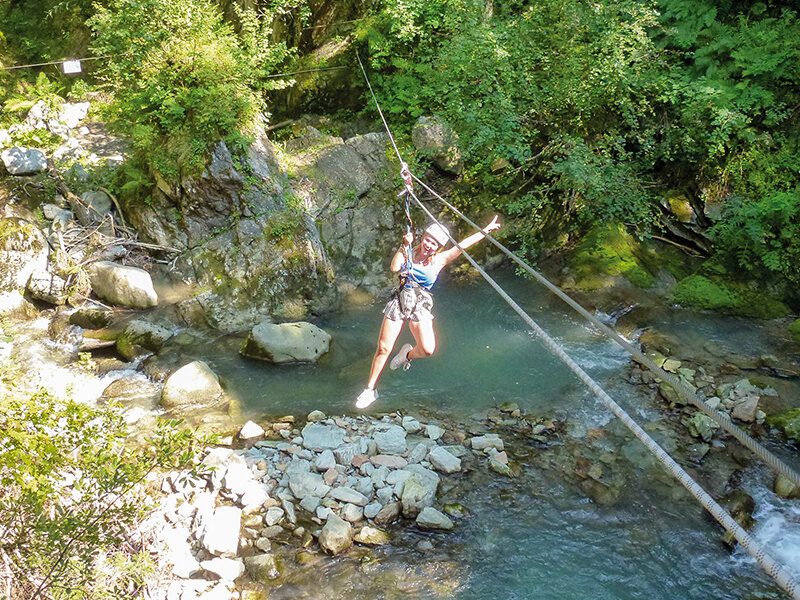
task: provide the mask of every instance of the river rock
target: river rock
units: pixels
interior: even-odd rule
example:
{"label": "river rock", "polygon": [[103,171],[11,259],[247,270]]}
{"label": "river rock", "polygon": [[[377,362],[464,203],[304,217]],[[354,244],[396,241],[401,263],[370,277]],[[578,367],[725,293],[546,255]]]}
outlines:
{"label": "river rock", "polygon": [[312,410],[307,416],[307,421],[310,423],[318,422],[326,419],[325,413],[319,410]]}
{"label": "river rock", "polygon": [[247,571],[255,581],[267,581],[277,579],[281,573],[281,564],[273,554],[267,553],[244,558],[244,563]]}
{"label": "river rock", "polygon": [[161,404],[164,408],[171,409],[188,405],[209,404],[219,399],[223,392],[217,376],[204,361],[194,361],[177,370],[166,379],[162,393]]}
{"label": "river rock", "polygon": [[212,516],[206,525],[202,540],[203,545],[208,552],[215,555],[226,557],[237,556],[242,512],[238,507],[228,506],[221,506],[216,508]]}
{"label": "river rock", "polygon": [[758,411],[759,396],[747,396],[735,403],[731,412],[731,416],[736,419],[750,423],[755,422]]}
{"label": "river rock", "polygon": [[341,517],[349,522],[354,523],[362,519],[364,515],[363,508],[351,503],[347,503],[341,510]]}
{"label": "river rock", "polygon": [[72,203],[72,207],[75,213],[76,218],[82,225],[87,226],[100,222],[111,210],[112,206],[112,202],[110,198],[105,192],[98,190],[90,190],[81,195],[81,202],[76,201]]}
{"label": "river rock", "polygon": [[240,350],[241,354],[248,357],[277,363],[298,362],[314,362],[322,355],[328,351],[331,337],[328,333],[310,323],[303,322],[276,324],[265,322],[254,327]]}
{"label": "river rock", "polygon": [[364,526],[354,535],[354,541],[366,545],[384,545],[389,543],[389,536],[385,531],[369,526]]}
{"label": "river rock", "polygon": [[88,273],[93,290],[100,298],[117,305],[139,308],[147,308],[158,304],[158,297],[154,289],[151,277],[146,271],[135,267],[125,266],[108,261],[94,262],[89,268]]}
{"label": "river rock", "polygon": [[454,526],[453,522],[446,515],[435,509],[429,506],[422,509],[417,516],[416,521],[417,525],[424,529],[443,530],[452,530]]}
{"label": "river rock", "polygon": [[333,450],[343,444],[346,434],[345,430],[335,425],[327,425],[319,423],[312,423],[306,425],[301,432],[303,440],[302,444],[304,448],[315,451]]}
{"label": "river rock", "polygon": [[137,319],[130,322],[116,340],[116,348],[118,353],[128,360],[133,360],[143,354],[160,350],[169,339],[173,337],[173,332],[164,327],[142,320]]}
{"label": "river rock", "polygon": [[412,434],[421,431],[421,425],[419,421],[415,418],[410,416],[404,416],[402,419],[402,425],[407,432]]}
{"label": "river rock", "polygon": [[494,448],[500,451],[504,451],[504,445],[502,439],[496,434],[489,433],[489,434],[474,437],[470,440],[472,448],[476,450],[485,450],[489,448]]}
{"label": "river rock", "polygon": [[233,581],[239,578],[245,571],[245,566],[243,560],[217,557],[210,560],[203,561],[199,564],[203,569],[217,578],[222,580]]}
{"label": "river rock", "polygon": [[433,467],[437,470],[444,473],[453,473],[461,471],[461,460],[439,445],[432,447],[428,455],[428,459]]}
{"label": "river rock", "polygon": [[314,462],[314,467],[318,472],[323,473],[330,469],[335,468],[336,464],[336,460],[334,454],[330,449],[326,449],[317,456]]}
{"label": "river rock", "polygon": [[47,161],[43,152],[37,149],[30,149],[22,147],[14,147],[0,152],[0,158],[9,174],[14,175],[31,175],[43,171],[47,168]]}
{"label": "river rock", "polygon": [[251,441],[259,439],[266,433],[262,427],[252,421],[247,421],[238,434],[239,438],[245,441]]}
{"label": "river rock", "polygon": [[144,381],[127,377],[122,377],[112,382],[103,390],[101,398],[104,400],[114,400],[126,404],[130,404],[137,401],[146,399],[154,401],[157,401],[160,390],[159,391],[158,386],[148,381]]}
{"label": "river rock", "polygon": [[334,513],[329,513],[325,526],[322,529],[319,536],[319,542],[322,549],[335,555],[349,548],[353,542],[353,532],[350,523],[339,517]]}
{"label": "river rock", "polygon": [[400,517],[402,510],[402,504],[399,502],[392,502],[385,505],[379,512],[374,519],[377,524],[382,525],[387,525],[392,523]]}
{"label": "river rock", "polygon": [[449,124],[437,117],[420,116],[412,130],[412,142],[422,156],[429,158],[441,169],[452,174],[459,174],[463,169],[463,163],[458,144],[458,137]]}
{"label": "river rock", "polygon": [[381,454],[369,458],[372,464],[377,467],[387,467],[393,469],[403,469],[408,465],[408,461],[400,456],[394,455],[387,455]]}
{"label": "river rock", "polygon": [[720,426],[712,419],[703,413],[698,412],[684,421],[688,428],[691,435],[702,439],[707,442],[710,441],[714,433]]}
{"label": "river rock", "polygon": [[341,487],[334,487],[328,492],[328,496],[338,501],[355,504],[362,507],[368,504],[369,500],[365,495],[349,487],[343,486]]}
{"label": "river rock", "polygon": [[373,436],[379,451],[386,454],[401,454],[405,452],[407,448],[406,437],[406,432],[404,428],[398,425],[381,423],[376,426],[376,430]]}
{"label": "river rock", "polygon": [[443,428],[432,424],[428,424],[425,428],[427,436],[432,440],[436,440],[440,439],[445,432]]}
{"label": "river rock", "polygon": [[317,473],[305,472],[293,472],[289,477],[289,488],[297,499],[303,499],[309,496],[324,497],[330,491],[330,486],[326,485],[322,476]]}
{"label": "river rock", "polygon": [[71,324],[76,325],[85,329],[101,329],[110,325],[113,317],[113,311],[107,309],[91,308],[80,308],[71,314],[69,320]]}
{"label": "river rock", "polygon": [[7,217],[0,220],[0,291],[11,291],[24,290],[32,274],[37,271],[46,269],[49,251],[46,237],[34,223],[22,217]]}
{"label": "river rock", "polygon": [[419,465],[410,465],[404,470],[412,474],[406,480],[404,484],[401,499],[403,514],[408,517],[416,517],[422,509],[432,505],[435,499],[440,479],[436,473]]}
{"label": "river rock", "polygon": [[774,490],[777,495],[782,498],[792,499],[800,497],[800,488],[792,482],[789,478],[779,473],[776,477],[774,485]]}
{"label": "river rock", "polygon": [[31,274],[26,287],[28,293],[32,297],[54,305],[63,305],[67,300],[69,293],[67,281],[59,276],[44,269],[36,269]]}

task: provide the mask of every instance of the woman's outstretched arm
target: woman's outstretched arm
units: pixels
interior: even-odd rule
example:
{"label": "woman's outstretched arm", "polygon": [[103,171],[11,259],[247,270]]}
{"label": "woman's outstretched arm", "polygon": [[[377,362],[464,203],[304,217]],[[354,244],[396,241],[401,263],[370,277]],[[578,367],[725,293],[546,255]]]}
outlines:
{"label": "woman's outstretched arm", "polygon": [[[492,219],[482,230],[467,237],[459,243],[461,247],[465,249],[474,245],[483,239],[487,233],[498,229],[502,226],[498,221],[498,217],[496,214]],[[439,254],[443,266],[448,264],[460,256],[461,250],[455,246]]]}

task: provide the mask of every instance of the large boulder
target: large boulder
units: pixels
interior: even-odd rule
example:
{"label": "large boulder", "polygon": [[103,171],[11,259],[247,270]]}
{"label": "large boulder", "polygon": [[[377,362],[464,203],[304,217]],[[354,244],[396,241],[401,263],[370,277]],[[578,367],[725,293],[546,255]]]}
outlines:
{"label": "large boulder", "polygon": [[209,404],[219,399],[222,393],[218,377],[204,361],[195,361],[180,368],[166,379],[161,398],[161,405],[165,408],[170,409],[190,405],[198,405]]}
{"label": "large boulder", "polygon": [[116,305],[127,306],[135,308],[146,308],[154,306],[158,303],[158,297],[155,291],[150,275],[142,269],[122,265],[108,261],[100,261],[92,264],[87,271],[94,293],[102,299]]}
{"label": "large boulder", "polygon": [[421,116],[414,125],[412,131],[412,141],[414,145],[421,154],[429,158],[441,169],[449,173],[458,174],[463,170],[463,162],[459,148],[457,135],[449,124],[437,117]]}
{"label": "large boulder", "polygon": [[298,362],[314,362],[323,354],[328,351],[331,337],[323,330],[307,322],[278,324],[268,323],[262,323],[254,327],[240,350],[241,354],[248,357],[277,363]]}
{"label": "large boulder", "polygon": [[31,149],[20,147],[14,147],[0,152],[0,158],[9,174],[14,175],[31,175],[43,171],[47,168],[47,162],[46,157],[43,152],[37,149]]}
{"label": "large boulder", "polygon": [[109,196],[104,192],[100,190],[90,190],[81,195],[81,202],[73,202],[72,207],[78,220],[82,225],[87,226],[100,221],[111,211],[112,206],[112,202]]}
{"label": "large boulder", "polygon": [[11,216],[0,220],[0,290],[5,291],[24,290],[32,274],[36,271],[42,271],[47,268],[48,246],[45,236],[35,224],[22,216]]}

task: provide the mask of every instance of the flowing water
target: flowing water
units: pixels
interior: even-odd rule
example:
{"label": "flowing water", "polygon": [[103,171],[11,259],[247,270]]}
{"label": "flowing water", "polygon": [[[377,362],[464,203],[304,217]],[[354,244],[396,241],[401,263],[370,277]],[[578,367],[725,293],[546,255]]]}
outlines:
{"label": "flowing water", "polygon": [[[333,559],[320,557],[303,566],[294,564],[269,598],[450,598],[486,600],[511,599],[704,599],[782,598],[782,594],[747,554],[729,551],[721,542],[721,530],[686,492],[651,462],[637,441],[619,431],[604,443],[617,460],[606,468],[625,480],[619,498],[605,505],[591,501],[576,482],[574,474],[558,469],[558,456],[568,444],[590,445],[589,429],[614,424],[605,408],[525,328],[520,319],[485,284],[443,280],[438,286],[435,309],[438,350],[433,358],[415,361],[410,371],[387,371],[379,384],[380,397],[374,412],[400,411],[444,416],[467,424],[501,402],[514,401],[525,411],[566,421],[570,439],[547,448],[518,445],[521,475],[513,480],[480,470],[460,475],[457,485],[444,485],[443,498],[466,506],[470,515],[457,520],[455,533],[437,534],[409,529],[397,533],[391,547],[360,552],[359,556]],[[240,400],[248,414],[303,414],[318,408],[329,414],[352,413],[352,403],[367,375],[381,319],[380,304],[349,309],[320,323],[333,337],[331,352],[316,365],[278,366],[243,359],[236,353],[242,338],[235,337],[187,348],[193,356],[206,360],[221,375],[228,392]],[[537,285],[508,273],[499,275],[500,282],[545,329],[642,424],[650,424],[664,444],[670,436],[658,428],[662,412],[626,381],[628,357],[619,347],[603,338]],[[769,488],[770,476],[762,467],[749,468],[743,484],[757,502],[755,536],[800,576],[800,504],[776,498]],[[702,337],[732,344],[769,345],[769,339],[759,340],[759,328],[740,321],[676,311],[669,318],[669,327],[694,332],[704,323]],[[421,540],[431,541],[433,550],[422,551],[416,547]],[[411,337],[405,332],[398,343]],[[286,561],[295,562],[287,550]]]}

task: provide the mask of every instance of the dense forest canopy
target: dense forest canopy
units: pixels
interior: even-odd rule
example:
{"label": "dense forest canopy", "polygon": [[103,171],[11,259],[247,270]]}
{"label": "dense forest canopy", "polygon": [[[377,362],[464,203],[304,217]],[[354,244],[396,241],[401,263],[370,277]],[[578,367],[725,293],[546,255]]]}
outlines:
{"label": "dense forest canopy", "polygon": [[[460,184],[466,194],[492,197],[494,206],[515,219],[518,239],[532,251],[556,229],[581,232],[598,223],[621,224],[642,237],[658,234],[710,258],[714,273],[743,274],[779,288],[784,296],[797,303],[800,273],[800,193],[798,104],[800,100],[800,20],[791,2],[733,2],[726,0],[539,0],[385,0],[363,7],[342,3],[347,27],[330,27],[330,36],[352,41],[348,51],[312,66],[347,65],[351,87],[365,91],[353,58],[356,49],[368,57],[367,66],[381,102],[402,137],[422,114],[438,114],[452,124],[462,140],[466,169]],[[200,168],[211,144],[219,138],[241,148],[253,119],[270,108],[276,89],[292,82],[268,75],[308,65],[308,39],[293,35],[322,14],[324,2],[258,0],[217,3],[207,0],[13,0],[0,6],[1,58],[8,65],[80,55],[110,55],[108,59],[88,64],[88,77],[66,80],[52,69],[3,72],[4,123],[19,117],[20,98],[101,90],[109,100],[104,115],[133,140],[135,157],[125,172],[145,189],[154,175],[168,178]],[[691,206],[692,223],[676,219],[675,202]],[[334,112],[341,106],[322,106],[309,100],[305,107]]]}

